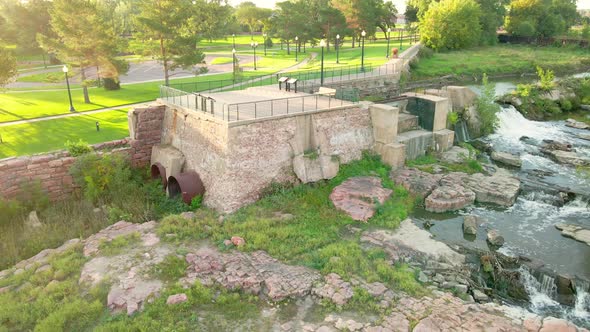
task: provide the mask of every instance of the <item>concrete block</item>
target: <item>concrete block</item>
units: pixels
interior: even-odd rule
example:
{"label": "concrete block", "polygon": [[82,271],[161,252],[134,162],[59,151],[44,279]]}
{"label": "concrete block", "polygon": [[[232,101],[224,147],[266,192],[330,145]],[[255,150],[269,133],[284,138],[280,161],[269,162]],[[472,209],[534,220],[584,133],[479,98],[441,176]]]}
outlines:
{"label": "concrete block", "polygon": [[449,110],[449,100],[445,98],[440,98],[442,99],[435,102],[435,111],[433,125],[433,132],[441,130],[446,129],[447,121],[447,117]]}
{"label": "concrete block", "polygon": [[444,88],[446,91],[446,95],[449,99],[451,104],[452,109],[456,111],[461,111],[465,109],[474,104],[477,99],[477,94],[470,89],[466,87],[460,86],[448,86]]}
{"label": "concrete block", "polygon": [[298,178],[304,183],[316,182],[325,179],[330,179],[336,176],[339,170],[339,164],[338,160],[326,155],[321,155],[315,158],[311,158],[302,154],[301,154],[293,158],[293,169]]}
{"label": "concrete block", "polygon": [[373,132],[375,141],[387,144],[394,142],[397,135],[397,131],[399,112],[398,108],[393,106],[378,104],[374,104],[369,107],[373,129]]}
{"label": "concrete block", "polygon": [[167,145],[156,145],[152,147],[151,156],[151,166],[157,162],[161,164],[166,170],[166,177],[177,175],[181,172],[185,162],[185,158],[182,152],[171,146]]}
{"label": "concrete block", "polygon": [[434,148],[436,152],[443,152],[448,150],[453,146],[454,138],[454,131],[453,131],[446,129],[442,129],[444,130],[440,130],[433,133],[434,137]]}
{"label": "concrete block", "polygon": [[381,148],[382,152],[380,154],[383,162],[390,166],[394,169],[400,168],[404,166],[406,157],[405,148],[405,144],[399,143],[391,143],[382,146]]}

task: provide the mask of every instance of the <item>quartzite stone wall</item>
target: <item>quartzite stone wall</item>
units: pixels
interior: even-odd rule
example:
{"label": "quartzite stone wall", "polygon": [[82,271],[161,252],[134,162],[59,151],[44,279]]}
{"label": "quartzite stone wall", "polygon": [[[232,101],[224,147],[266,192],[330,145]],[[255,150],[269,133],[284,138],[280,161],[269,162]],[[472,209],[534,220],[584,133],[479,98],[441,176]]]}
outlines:
{"label": "quartzite stone wall", "polygon": [[[26,193],[21,191],[26,187],[26,183],[33,183],[38,182],[43,190],[48,194],[49,198],[53,201],[67,198],[75,189],[71,175],[69,173],[70,166],[75,162],[76,158],[71,156],[67,151],[58,151],[58,152],[29,156],[10,158],[0,160],[0,198],[12,199],[21,196],[26,198]],[[115,149],[125,154],[130,149],[125,147],[128,143],[127,139],[98,144],[92,147],[96,150],[107,149]]]}
{"label": "quartzite stone wall", "polygon": [[[67,151],[57,151],[52,153],[10,158],[0,160],[0,198],[12,199],[19,196],[24,186],[28,183],[38,182],[52,201],[64,199],[70,196],[75,189],[72,178],[69,173],[70,166],[75,162],[76,158],[70,156]],[[162,122],[165,106],[158,104],[139,107],[129,112],[129,117],[137,120],[130,129],[134,136],[130,138],[92,145],[95,151],[105,150],[117,153],[128,154],[134,166],[146,166],[149,162],[152,146],[160,142]]]}
{"label": "quartzite stone wall", "polygon": [[364,105],[355,105],[348,108],[263,119],[238,123],[226,123],[205,114],[171,106],[166,112],[164,119],[162,143],[171,145],[182,152],[186,158],[185,170],[194,170],[199,174],[206,188],[205,204],[221,211],[230,212],[257,200],[264,189],[274,182],[281,183],[298,181],[292,169],[294,153],[289,142],[296,136],[298,116],[312,117],[316,136],[323,154],[335,156],[345,163],[360,158],[363,150],[371,149],[373,145],[373,135],[368,107]]}

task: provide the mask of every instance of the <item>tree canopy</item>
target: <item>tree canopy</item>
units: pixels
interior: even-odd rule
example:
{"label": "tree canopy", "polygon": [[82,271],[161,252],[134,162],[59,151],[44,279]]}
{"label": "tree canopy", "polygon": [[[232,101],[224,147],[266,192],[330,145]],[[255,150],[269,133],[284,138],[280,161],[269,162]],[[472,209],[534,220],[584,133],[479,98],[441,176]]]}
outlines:
{"label": "tree canopy", "polygon": [[17,66],[16,59],[10,50],[5,49],[7,48],[0,47],[0,87],[3,87],[11,81],[17,74]]}
{"label": "tree canopy", "polygon": [[479,18],[481,14],[480,5],[473,0],[443,0],[440,2],[431,4],[424,16],[420,20],[420,25],[421,39],[426,46],[436,50],[453,49],[463,48],[473,46],[479,43],[481,35],[481,27]]}
{"label": "tree canopy", "polygon": [[575,0],[513,0],[509,6],[508,13],[505,19],[505,27],[508,32],[515,35],[529,37],[551,37],[563,33],[573,25],[579,17],[576,8],[576,4]]}

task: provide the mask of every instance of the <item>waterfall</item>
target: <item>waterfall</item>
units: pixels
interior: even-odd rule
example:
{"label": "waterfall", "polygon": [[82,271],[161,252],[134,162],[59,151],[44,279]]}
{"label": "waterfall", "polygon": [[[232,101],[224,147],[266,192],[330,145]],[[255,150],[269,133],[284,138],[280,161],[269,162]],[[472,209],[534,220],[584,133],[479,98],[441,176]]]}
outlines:
{"label": "waterfall", "polygon": [[582,319],[590,319],[590,295],[588,291],[590,286],[588,282],[576,281],[575,284],[576,296],[575,305],[572,311],[573,316]]}
{"label": "waterfall", "polygon": [[529,296],[533,311],[549,307],[561,306],[558,302],[552,299],[555,294],[557,289],[554,278],[546,275],[543,275],[541,283],[532,275],[527,267],[522,266],[519,270],[520,274],[520,280],[525,288],[526,291]]}
{"label": "waterfall", "polygon": [[464,142],[468,142],[471,140],[466,121],[462,120],[459,120],[455,125],[455,134],[456,141],[460,143]]}

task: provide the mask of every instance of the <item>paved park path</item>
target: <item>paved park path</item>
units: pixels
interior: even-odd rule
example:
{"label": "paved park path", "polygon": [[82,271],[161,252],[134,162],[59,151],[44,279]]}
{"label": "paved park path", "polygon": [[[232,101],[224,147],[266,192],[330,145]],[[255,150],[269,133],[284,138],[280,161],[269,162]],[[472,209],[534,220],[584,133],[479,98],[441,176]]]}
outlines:
{"label": "paved park path", "polygon": [[[0,123],[0,127],[3,127],[15,125],[30,123],[45,121],[63,118],[72,117],[82,116],[105,112],[114,110],[118,110],[132,107],[144,104],[147,102],[141,102],[143,103],[138,103],[105,108],[89,111],[77,112],[37,118],[13,121]],[[274,74],[270,74],[256,79],[249,82],[255,82],[273,77],[275,74],[297,69],[305,65],[310,61],[316,58],[318,54],[314,52],[312,52],[310,57],[306,57],[305,59],[294,65],[290,67],[285,68],[278,72]],[[230,87],[237,87],[242,84],[235,84]],[[231,86],[227,86],[222,88],[225,89]]]}

